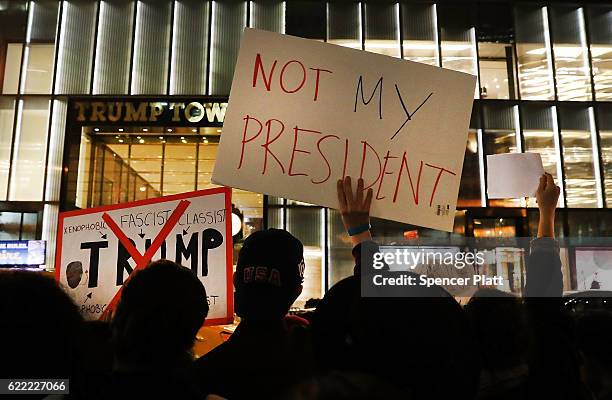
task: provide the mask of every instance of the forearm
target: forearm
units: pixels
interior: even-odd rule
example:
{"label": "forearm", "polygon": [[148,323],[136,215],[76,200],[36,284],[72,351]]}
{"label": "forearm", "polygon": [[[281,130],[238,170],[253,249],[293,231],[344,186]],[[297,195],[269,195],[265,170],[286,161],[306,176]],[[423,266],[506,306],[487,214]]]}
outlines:
{"label": "forearm", "polygon": [[545,211],[541,210],[540,213],[539,220],[537,237],[539,238],[546,237],[553,238],[555,237],[554,230],[555,213],[554,209],[551,211]]}
{"label": "forearm", "polygon": [[372,239],[371,233],[369,229],[367,231],[357,234],[358,235],[349,236],[351,240],[352,246],[354,247],[361,243],[365,241],[371,241]]}

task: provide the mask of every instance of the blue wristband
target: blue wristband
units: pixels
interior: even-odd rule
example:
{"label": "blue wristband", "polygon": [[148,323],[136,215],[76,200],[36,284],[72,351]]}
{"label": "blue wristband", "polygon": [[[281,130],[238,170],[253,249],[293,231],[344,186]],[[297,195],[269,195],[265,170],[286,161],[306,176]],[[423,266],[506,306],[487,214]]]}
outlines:
{"label": "blue wristband", "polygon": [[353,227],[349,227],[347,230],[349,236],[354,236],[370,230],[371,227],[369,223],[368,223]]}

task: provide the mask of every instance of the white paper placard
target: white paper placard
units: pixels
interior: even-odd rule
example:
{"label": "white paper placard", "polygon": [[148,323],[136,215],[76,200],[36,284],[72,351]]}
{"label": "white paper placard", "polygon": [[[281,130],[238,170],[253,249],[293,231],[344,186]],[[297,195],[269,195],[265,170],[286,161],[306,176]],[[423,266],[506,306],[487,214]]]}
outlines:
{"label": "white paper placard", "polygon": [[212,182],[233,187],[337,208],[336,180],[346,175],[364,178],[366,186],[375,190],[371,215],[447,231],[452,230],[465,149],[476,78],[471,75],[372,53],[254,29],[245,29],[236,67]]}
{"label": "white paper placard", "polygon": [[508,154],[487,155],[487,194],[490,199],[515,198],[519,198],[535,196],[540,177],[544,174],[543,164],[539,153],[506,153]]}

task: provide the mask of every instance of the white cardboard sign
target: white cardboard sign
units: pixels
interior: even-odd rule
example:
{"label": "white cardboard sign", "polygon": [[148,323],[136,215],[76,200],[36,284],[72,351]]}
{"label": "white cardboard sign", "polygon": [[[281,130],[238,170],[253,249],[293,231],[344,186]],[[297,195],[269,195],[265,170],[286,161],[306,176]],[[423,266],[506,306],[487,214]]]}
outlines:
{"label": "white cardboard sign", "polygon": [[370,215],[448,231],[452,230],[476,78],[471,75],[390,57],[300,38],[245,28],[239,53],[212,182],[229,186],[336,208],[336,180],[346,175],[364,178],[366,187],[372,187],[375,195]]}
{"label": "white cardboard sign", "polygon": [[539,153],[505,153],[507,154],[487,155],[487,191],[488,197],[492,199],[515,198],[519,198],[535,196],[536,191],[538,187],[540,178],[544,173],[541,157]]}
{"label": "white cardboard sign", "polygon": [[[97,319],[103,317],[117,302],[123,284],[140,262],[145,266],[149,261],[163,258],[171,260],[191,269],[204,284],[210,309],[206,321],[207,325],[229,323],[233,320],[232,251],[231,220],[231,192],[229,188],[216,188],[127,203],[59,213],[58,240],[56,256],[56,278],[75,302],[86,319]],[[135,255],[130,250],[129,241],[133,246],[132,251],[137,251]]]}

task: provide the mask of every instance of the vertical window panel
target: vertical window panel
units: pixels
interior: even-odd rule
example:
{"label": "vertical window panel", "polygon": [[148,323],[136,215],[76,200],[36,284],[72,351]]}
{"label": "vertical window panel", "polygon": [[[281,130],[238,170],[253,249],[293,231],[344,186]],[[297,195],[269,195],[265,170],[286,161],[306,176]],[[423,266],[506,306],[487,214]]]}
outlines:
{"label": "vertical window panel", "polygon": [[401,19],[403,39],[403,58],[409,60],[435,66],[439,66],[437,22],[436,7],[434,4],[419,4],[404,2],[401,5]]}
{"label": "vertical window panel", "polygon": [[21,74],[20,93],[47,94],[51,93],[52,86],[55,48],[55,38],[57,29],[59,9],[59,3],[54,1],[30,1],[29,6],[28,23],[26,35],[26,42],[23,57],[23,69]]}
{"label": "vertical window panel", "polygon": [[60,194],[62,163],[64,142],[64,138],[66,129],[67,101],[63,100],[53,100],[53,112],[51,120],[51,126],[49,142],[49,155],[47,165],[47,172],[44,201],[60,201]]}
{"label": "vertical window panel", "polygon": [[250,26],[254,28],[264,30],[281,33],[284,33],[285,27],[285,7],[283,1],[271,1],[259,0],[259,1],[250,1]]}
{"label": "vertical window panel", "polygon": [[475,31],[470,15],[471,7],[466,4],[455,5],[445,4],[441,4],[438,8],[440,24],[442,56],[442,67],[475,75],[477,75]]}
{"label": "vertical window panel", "polygon": [[590,74],[584,17],[582,8],[556,6],[549,8],[552,34],[558,99],[564,101],[584,101],[591,100],[591,87]]}
{"label": "vertical window panel", "polygon": [[138,0],[137,5],[137,13],[133,54],[132,81],[131,94],[166,94],[169,58],[172,2],[167,0]]}
{"label": "vertical window panel", "polygon": [[43,195],[44,172],[45,166],[48,129],[50,100],[43,98],[31,98],[24,100],[20,100],[18,106],[18,125],[16,131],[14,154],[11,169],[11,175],[9,191],[9,201],[43,201]]}
{"label": "vertical window panel", "polygon": [[597,207],[597,184],[595,178],[595,167],[594,163],[590,121],[588,109],[583,107],[575,107],[567,105],[559,106],[560,128],[563,148],[566,196],[567,207]]}
{"label": "vertical window panel", "polygon": [[[176,144],[165,144],[163,171],[163,195],[167,195],[186,192],[194,190],[195,186],[196,156],[196,143],[188,143],[184,139],[184,143]],[[147,177],[141,174],[142,177],[148,180]]]}
{"label": "vertical window panel", "polygon": [[551,57],[550,38],[548,30],[548,17],[546,7],[518,6],[514,9],[515,22],[519,85],[521,98],[525,100],[554,100],[554,81]]}
{"label": "vertical window panel", "polygon": [[[488,104],[483,106],[483,116],[484,128],[483,136],[484,156],[488,155],[517,152],[521,152],[517,140],[518,127],[514,108],[510,106]],[[494,199],[489,201],[489,206],[506,206],[517,207],[521,205],[521,201],[517,199]]]}
{"label": "vertical window panel", "polygon": [[28,16],[28,2],[24,0],[3,1],[4,5],[0,9],[0,47],[0,92],[6,94],[17,94],[19,85],[19,75],[21,67],[21,59],[23,51],[23,43],[25,42]]}
{"label": "vertical window panel", "polygon": [[480,79],[480,97],[484,99],[517,99],[516,93],[514,44],[515,40],[511,5],[497,4],[479,4],[476,11],[477,21],[478,58]]}
{"label": "vertical window panel", "polygon": [[399,8],[398,4],[381,3],[366,3],[364,8],[365,10],[365,50],[372,52],[395,57],[400,57],[399,28]]}
{"label": "vertical window panel", "polygon": [[477,129],[470,129],[468,133],[467,143],[464,158],[463,168],[461,177],[459,193],[457,207],[481,207],[481,188],[479,172],[478,137]]}
{"label": "vertical window panel", "polygon": [[328,247],[329,255],[328,280],[330,286],[347,277],[352,276],[355,263],[351,253],[352,245],[342,222],[340,212],[329,208],[328,213],[328,230],[329,242]]}
{"label": "vertical window panel", "polygon": [[13,131],[13,126],[15,107],[16,102],[13,98],[2,97],[0,100],[0,201],[6,200],[7,196],[7,188],[9,173],[11,146]]}
{"label": "vertical window panel", "polygon": [[612,208],[612,105],[608,104],[601,104],[598,109],[598,122],[600,145],[600,152],[602,161],[602,165],[606,203],[608,208]]}
{"label": "vertical window panel", "polygon": [[590,45],[590,51],[592,59],[592,65],[596,100],[612,101],[612,6],[592,6],[587,9]]}
{"label": "vertical window panel", "polygon": [[361,23],[361,19],[360,4],[356,2],[348,3],[327,3],[327,42],[338,45],[362,50]]}
{"label": "vertical window panel", "polygon": [[99,17],[94,66],[93,94],[127,94],[129,90],[130,61],[132,49],[132,38],[134,20],[133,15],[135,6],[134,1],[112,0],[102,0],[100,4]]}
{"label": "vertical window panel", "polygon": [[210,61],[211,63],[209,94],[218,95],[229,95],[234,69],[237,58],[240,43],[241,35],[246,24],[246,2],[242,1],[213,1],[212,6],[212,26],[211,33],[212,37]]}
{"label": "vertical window panel", "polygon": [[208,67],[207,63],[208,53],[209,18],[210,12],[209,7],[210,3],[199,0],[181,0],[175,2],[173,28],[170,94],[196,95],[206,93],[206,82]]}
{"label": "vertical window panel", "polygon": [[2,94],[15,94],[18,92],[19,82],[19,75],[21,67],[21,61],[23,50],[23,43],[8,43],[6,47],[4,69],[4,76],[2,86]]}
{"label": "vertical window panel", "polygon": [[63,1],[60,28],[60,34],[58,50],[57,71],[55,93],[60,94],[89,94],[92,61],[97,9],[97,2],[86,2],[75,0],[70,1]]}
{"label": "vertical window panel", "polygon": [[321,298],[322,294],[322,288],[323,254],[324,250],[323,245],[322,228],[323,228],[321,215],[323,209],[316,207],[298,207],[287,209],[287,230],[300,240],[304,246],[304,259],[306,267],[304,274],[304,280],[302,293],[296,301],[296,306],[302,306],[309,298]]}
{"label": "vertical window panel", "polygon": [[[549,173],[555,178],[555,182],[560,186],[563,184],[560,166],[560,157],[559,150],[556,145],[555,137],[554,120],[556,116],[550,106],[534,104],[526,104],[521,107],[523,122],[523,130],[524,146],[525,152],[540,153],[545,172]],[[535,198],[529,198],[528,207],[538,207]],[[563,199],[560,199],[560,204],[563,204]]]}
{"label": "vertical window panel", "polygon": [[286,1],[286,34],[323,41],[326,39],[326,3],[319,1],[298,0]]}

